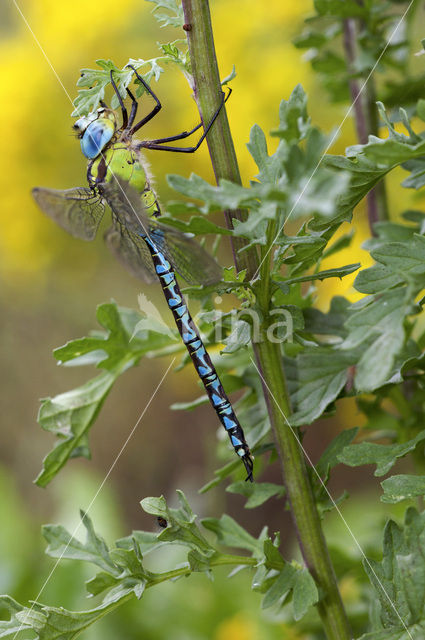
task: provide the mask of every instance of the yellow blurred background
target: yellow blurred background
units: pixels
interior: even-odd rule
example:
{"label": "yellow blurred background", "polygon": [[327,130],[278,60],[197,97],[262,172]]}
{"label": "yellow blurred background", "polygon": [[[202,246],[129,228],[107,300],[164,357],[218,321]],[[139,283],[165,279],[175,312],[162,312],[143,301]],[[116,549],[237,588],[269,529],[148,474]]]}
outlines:
{"label": "yellow blurred background", "polygon": [[[94,373],[88,369],[58,369],[51,350],[96,328],[95,307],[114,298],[120,305],[137,307],[137,295],[142,289],[160,310],[164,304],[158,287],[146,287],[129,276],[108,253],[100,237],[91,245],[70,237],[39,211],[29,194],[34,185],[58,188],[85,185],[85,161],[71,129],[71,101],[76,95],[76,83],[81,67],[94,68],[96,58],[110,58],[121,68],[130,57],[147,59],[157,56],[157,42],[167,42],[181,36],[172,29],[161,29],[151,13],[153,5],[141,0],[103,0],[102,4],[83,1],[19,0],[23,18],[12,1],[0,3],[0,94],[2,133],[0,280],[2,356],[0,463],[7,472],[0,484],[21,506],[22,527],[37,534],[37,525],[49,518],[70,526],[78,520],[78,508],[87,505],[166,369],[168,361],[143,361],[138,369],[126,373],[112,391],[91,434],[93,461],[74,460],[45,491],[30,485],[53,441],[35,423],[40,396],[51,396],[83,383]],[[237,77],[232,81],[233,95],[226,105],[244,184],[257,172],[246,146],[251,126],[257,122],[266,133],[277,125],[279,101],[288,98],[296,83],[301,83],[309,95],[309,112],[314,123],[328,132],[342,121],[347,105],[332,106],[302,53],[291,42],[312,10],[312,1],[211,0],[211,7],[220,73],[223,78],[236,66]],[[258,536],[262,522],[261,510],[248,514],[241,509],[241,500],[217,490],[197,503],[196,489],[211,477],[213,467],[205,469],[208,448],[215,447],[217,424],[213,413],[208,406],[186,415],[168,410],[171,403],[186,401],[199,395],[195,374],[189,369],[167,378],[108,481],[108,485],[94,509],[96,524],[106,522],[112,537],[146,525],[137,502],[146,495],[168,494],[177,486],[187,491],[203,513],[225,508],[238,516]],[[149,138],[169,136],[192,127],[199,119],[185,79],[177,69],[167,66],[158,84],[152,83],[165,108],[142,132]],[[188,176],[193,171],[210,181],[214,180],[205,145],[193,156],[150,152],[149,158],[156,180],[156,188],[162,202],[175,198],[164,177],[170,172]],[[325,268],[359,261],[366,267],[368,255],[359,247],[369,233],[359,206],[353,246],[325,264]],[[353,278],[325,282],[318,287],[318,305],[325,309],[332,294],[351,295]],[[217,626],[216,639],[252,638],[233,617]],[[346,146],[356,142],[351,119],[347,119],[332,151],[341,154]],[[390,203],[393,211],[406,207],[406,192],[391,186]],[[273,506],[266,512],[271,531],[282,527],[280,511]],[[357,424],[357,416],[340,411],[345,427]],[[14,535],[3,544],[10,550]],[[270,151],[277,143],[271,138]],[[4,590],[11,586],[5,579]]]}

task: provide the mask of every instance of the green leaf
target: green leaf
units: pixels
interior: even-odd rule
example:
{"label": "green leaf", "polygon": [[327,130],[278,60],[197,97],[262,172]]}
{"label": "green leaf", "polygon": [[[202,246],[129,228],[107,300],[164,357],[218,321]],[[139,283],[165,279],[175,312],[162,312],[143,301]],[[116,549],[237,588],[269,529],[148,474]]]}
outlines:
{"label": "green leaf", "polygon": [[[232,230],[219,226],[207,218],[200,216],[193,216],[187,222],[180,219],[174,218],[165,215],[161,217],[161,222],[177,229],[185,233],[193,233],[195,236],[200,235],[214,234],[225,235],[232,235]],[[181,203],[167,203],[167,210],[172,213],[179,213],[181,209]]]}
{"label": "green leaf", "polygon": [[338,434],[327,447],[319,459],[316,465],[316,470],[320,477],[326,482],[329,476],[329,470],[345,460],[341,460],[341,452],[345,451],[350,447],[348,446],[355,437],[358,431],[357,427],[353,428],[347,429]]}
{"label": "green leaf", "polygon": [[407,499],[416,498],[416,497],[425,495],[425,476],[419,476],[404,474],[392,476],[381,483],[384,493],[381,499],[382,502],[391,503],[397,503]]}
{"label": "green leaf", "polygon": [[142,316],[135,311],[118,307],[115,303],[101,304],[97,310],[97,318],[104,331],[97,331],[94,335],[70,341],[64,346],[54,351],[55,356],[61,364],[68,366],[94,364],[106,371],[75,389],[43,400],[39,410],[38,421],[42,428],[54,434],[58,439],[57,444],[43,461],[43,469],[35,481],[40,486],[46,486],[71,457],[81,456],[90,457],[88,442],[88,435],[116,379],[129,368],[138,364],[143,355],[157,348],[161,348],[170,343],[171,338],[163,332],[159,333],[146,328],[134,334]]}
{"label": "green leaf", "polygon": [[[101,69],[82,69],[77,85],[85,88],[79,89],[77,98],[73,102],[75,108],[71,117],[79,117],[87,115],[95,111],[101,101],[105,96],[105,90],[111,82],[110,73],[112,70],[115,83],[122,98],[126,98],[126,90],[133,78],[134,72],[126,65],[121,69],[116,66],[111,60],[97,59],[96,63]],[[146,60],[138,59],[139,60],[130,59],[127,64],[130,64],[140,71],[143,76],[148,85],[154,76],[157,81],[163,70],[158,64],[158,60],[168,61],[166,56]],[[138,97],[145,91],[143,85],[137,83],[136,97]],[[112,99],[111,106],[114,109],[119,106],[118,100],[115,94]],[[140,68],[149,66],[148,70],[143,73]]]}
{"label": "green leaf", "polygon": [[299,282],[313,281],[318,280],[322,281],[328,278],[337,277],[341,279],[345,276],[350,274],[359,269],[361,263],[354,263],[343,267],[339,267],[330,269],[315,273],[296,277],[283,280],[282,283],[285,285],[290,285]]}
{"label": "green leaf", "polygon": [[222,80],[221,81],[221,86],[225,86],[235,78],[237,74],[236,73],[235,65],[233,65],[232,68],[231,72]]}
{"label": "green leaf", "polygon": [[281,498],[285,493],[285,487],[271,483],[248,483],[243,481],[239,481],[228,486],[225,490],[231,493],[238,493],[248,498],[245,504],[245,508],[255,508],[265,503],[269,499],[274,496]]}
{"label": "green leaf", "polygon": [[366,17],[368,14],[367,8],[360,5],[354,0],[314,0],[314,7],[319,15],[345,18],[352,17]]}
{"label": "green leaf", "polygon": [[342,347],[347,350],[362,348],[362,354],[356,363],[355,382],[356,388],[361,391],[370,391],[379,387],[387,381],[392,370],[396,357],[400,352],[404,343],[404,320],[409,307],[407,297],[408,291],[406,287],[401,287],[394,289],[390,289],[375,298],[362,300],[359,305],[359,311],[355,305],[351,314],[345,325],[350,330]]}
{"label": "green leaf", "polygon": [[336,336],[344,339],[348,333],[344,326],[348,316],[350,303],[347,299],[340,296],[334,296],[331,301],[328,314],[312,307],[309,307],[303,310],[306,331],[314,334]]}
{"label": "green leaf", "polygon": [[[143,355],[156,348],[161,348],[169,343],[168,335],[147,330],[134,332],[143,316],[134,310],[118,307],[114,302],[98,305],[96,316],[99,323],[105,331],[97,331],[95,335],[73,340],[62,347],[54,350],[54,354],[59,363],[75,366],[81,363],[81,358],[91,354],[98,367],[111,372],[117,375],[131,366],[135,366]],[[82,363],[87,364],[87,358]]]}
{"label": "green leaf", "polygon": [[206,518],[201,521],[204,527],[215,534],[220,543],[227,546],[245,549],[256,555],[262,555],[262,540],[254,538],[232,518],[224,513],[220,519],[212,518]]}
{"label": "green leaf", "polygon": [[191,509],[182,491],[177,491],[179,499],[181,505],[179,509],[173,509],[168,507],[163,497],[157,498],[146,498],[141,501],[141,505],[144,511],[148,513],[165,519],[168,525],[160,534],[160,540],[164,542],[177,542],[192,549],[200,551],[203,554],[207,554],[213,551],[211,546],[200,532],[199,528],[195,522],[196,518]]}
{"label": "green leaf", "polygon": [[[144,510],[149,514],[167,519],[166,528],[156,533],[137,531],[126,538],[118,540],[112,548],[108,549],[102,537],[96,533],[88,516],[82,513],[83,523],[87,531],[86,542],[81,542],[71,535],[62,527],[48,524],[43,531],[49,543],[47,551],[54,558],[91,562],[102,569],[86,583],[89,594],[104,597],[98,607],[85,611],[70,611],[63,608],[49,607],[37,602],[30,608],[24,607],[8,596],[0,596],[0,607],[7,616],[7,620],[0,621],[0,638],[10,638],[31,636],[40,640],[72,640],[84,632],[92,624],[133,597],[141,598],[147,588],[200,571],[210,573],[215,565],[234,565],[237,570],[244,566],[253,567],[259,562],[280,569],[285,565],[278,551],[279,537],[273,544],[264,531],[257,541],[230,517],[224,517],[219,525],[219,538],[228,537],[232,544],[237,540],[254,553],[255,558],[222,553],[208,542],[200,533],[196,523],[196,517],[182,492],[178,492],[180,506],[175,509],[169,507],[163,498],[147,498],[142,501]],[[158,573],[145,570],[142,563],[144,554],[167,544],[178,544],[188,548],[187,562]]]}
{"label": "green leaf", "polygon": [[292,598],[293,613],[296,621],[300,620],[307,613],[308,609],[318,601],[318,591],[313,579],[307,569],[301,567],[297,568],[292,565],[286,564],[276,577],[274,574],[272,584],[268,589],[263,599],[262,604],[263,609],[274,606],[281,607],[290,595]]}
{"label": "green leaf", "polygon": [[304,617],[310,607],[318,602],[319,596],[316,585],[311,575],[307,569],[305,568],[297,571],[295,575],[292,600],[293,604],[294,619],[297,621]]}
{"label": "green leaf", "polygon": [[274,579],[272,585],[267,591],[262,602],[262,608],[265,609],[278,604],[281,606],[289,595],[294,584],[296,569],[288,563],[285,566]]}
{"label": "green leaf", "polygon": [[62,608],[50,607],[38,604],[34,605],[30,608],[21,606],[15,601],[7,596],[0,596],[0,605],[8,611],[11,617],[9,621],[0,621],[0,638],[16,638],[18,633],[23,632],[24,637],[28,638],[28,630],[32,631],[32,637],[42,640],[73,640],[95,622],[114,609],[118,601],[128,599],[129,592],[116,596],[115,601],[103,604],[94,609],[82,612],[73,612]]}
{"label": "green leaf", "polygon": [[348,379],[350,369],[355,363],[357,357],[355,351],[348,351],[336,350],[330,347],[312,347],[299,354],[291,366],[288,360],[289,369],[287,374],[288,382],[291,393],[291,400],[295,410],[290,419],[291,425],[296,426],[312,422],[323,414],[330,403],[334,401],[342,390]]}
{"label": "green leaf", "polygon": [[227,346],[221,351],[224,353],[233,353],[243,347],[247,347],[251,342],[251,328],[248,322],[240,319],[233,322],[233,327],[231,332],[223,341]]}
{"label": "green leaf", "polygon": [[106,371],[74,390],[60,394],[56,397],[43,400],[39,412],[38,421],[42,428],[55,434],[59,440],[55,447],[43,460],[43,469],[35,480],[36,484],[44,487],[50,482],[71,457],[82,455],[89,457],[87,446],[87,434],[95,421],[104,402],[116,379],[115,375]]}
{"label": "green leaf", "polygon": [[297,85],[293,91],[288,101],[284,100],[281,101],[279,111],[279,127],[270,132],[272,136],[276,136],[283,139],[289,144],[295,144],[304,139],[310,127],[310,121],[307,112],[307,97],[302,85]]}
{"label": "green leaf", "polygon": [[63,527],[59,525],[44,525],[42,529],[43,536],[49,544],[46,549],[46,554],[54,558],[80,560],[93,563],[97,565],[102,569],[113,574],[120,574],[116,564],[112,561],[105,541],[95,533],[91,520],[84,512],[80,512],[83,524],[86,530],[86,540],[83,544],[73,536]]}
{"label": "green leaf", "polygon": [[[386,268],[388,273],[394,274],[394,281],[389,285],[392,286],[401,282],[411,283],[417,292],[425,286],[425,237],[420,235],[415,234],[403,242],[393,242],[383,243],[371,251],[371,255],[375,260]],[[364,281],[367,281],[367,276],[370,269],[366,269],[364,275]],[[355,285],[358,290],[360,290],[356,280]]]}
{"label": "green leaf", "polygon": [[375,443],[363,442],[345,447],[338,457],[340,462],[352,467],[359,466],[366,464],[376,464],[375,476],[381,476],[386,474],[392,467],[396,463],[397,459],[403,457],[416,448],[417,444],[425,439],[425,429],[414,438],[404,443],[383,445]]}
{"label": "green leaf", "polygon": [[33,624],[37,624],[37,617],[41,622],[44,620],[44,616],[38,612],[38,608],[34,607],[32,611],[28,608],[24,607],[8,595],[2,595],[0,598],[0,608],[3,612],[7,612],[9,619],[7,620],[0,620],[0,638],[12,638],[21,637],[21,633],[25,636],[27,636],[26,630],[33,628]]}
{"label": "green leaf", "polygon": [[362,635],[362,639],[379,640],[395,639],[420,638],[423,634],[425,618],[424,614],[425,592],[425,564],[422,549],[422,543],[425,533],[425,518],[423,513],[419,514],[414,508],[409,508],[406,513],[404,527],[400,527],[394,522],[390,520],[387,524],[384,531],[383,554],[382,563],[370,560],[364,562],[364,567],[375,593],[375,602],[376,616],[371,617],[377,619],[373,633]]}
{"label": "green leaf", "polygon": [[[181,4],[178,0],[146,0],[155,4],[152,12],[157,20],[161,23],[161,27],[171,26],[174,27],[182,27],[184,23],[184,19],[183,10]],[[162,11],[163,8],[166,12]]]}
{"label": "green leaf", "polygon": [[336,171],[350,172],[351,182],[349,188],[338,198],[338,219],[349,219],[354,208],[369,191],[390,171],[396,167],[414,159],[421,158],[425,153],[425,139],[413,132],[408,122],[409,130],[409,136],[397,132],[394,126],[389,120],[382,104],[378,102],[380,109],[380,113],[389,131],[389,137],[383,139],[373,136],[369,136],[369,142],[363,145],[354,145],[346,150],[346,157],[329,155],[324,158],[323,165],[328,168],[332,168]]}

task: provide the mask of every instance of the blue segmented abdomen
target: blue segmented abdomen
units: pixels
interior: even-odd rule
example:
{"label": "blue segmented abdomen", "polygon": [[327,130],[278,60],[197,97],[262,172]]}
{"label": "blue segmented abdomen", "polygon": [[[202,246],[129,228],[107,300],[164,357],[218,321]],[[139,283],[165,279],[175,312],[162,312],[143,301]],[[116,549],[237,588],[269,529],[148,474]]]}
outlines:
{"label": "blue segmented abdomen", "polygon": [[209,355],[205,348],[185,302],[176,279],[172,266],[157,246],[152,237],[143,236],[152,256],[153,263],[169,307],[172,313],[182,339],[187,348],[198,374],[204,385],[208,397],[229,437],[237,455],[242,459],[248,472],[248,479],[252,480],[252,460],[250,451],[244,436],[243,430],[228,398]]}

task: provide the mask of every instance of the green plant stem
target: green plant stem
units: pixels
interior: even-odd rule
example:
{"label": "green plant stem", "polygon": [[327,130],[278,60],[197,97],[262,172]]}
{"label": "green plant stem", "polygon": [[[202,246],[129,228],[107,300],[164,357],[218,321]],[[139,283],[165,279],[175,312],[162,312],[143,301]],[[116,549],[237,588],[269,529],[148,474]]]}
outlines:
{"label": "green plant stem", "polygon": [[[194,94],[203,122],[209,122],[219,105],[221,97],[221,85],[214,44],[208,0],[199,0],[195,2],[182,0],[186,25],[188,29],[187,33],[192,72],[194,80]],[[225,107],[223,108],[214,124],[214,136],[210,132],[206,139],[217,183],[223,178],[241,184],[241,179]],[[249,280],[255,274],[257,259],[256,249],[252,248],[246,251],[244,263]],[[245,220],[247,214],[242,210],[224,211],[226,222],[229,228],[233,228],[233,219]],[[237,253],[245,244],[242,239],[232,237],[232,246],[234,261],[238,265]]]}
{"label": "green plant stem", "polygon": [[[357,24],[355,18],[348,18],[343,21],[343,42],[348,71],[350,75],[349,85],[354,114],[355,124],[359,144],[367,144],[369,134],[378,136],[379,130],[379,117],[376,102],[376,96],[375,85],[373,76],[367,79],[366,83],[361,86],[359,80],[355,75],[357,52],[356,42],[357,38]],[[377,222],[387,220],[389,216],[384,178],[366,195],[366,203],[369,225],[372,235],[376,235],[375,226]]]}
{"label": "green plant stem", "polygon": [[[254,354],[261,377],[269,415],[281,458],[284,480],[298,537],[305,562],[317,582],[321,596],[318,608],[328,640],[350,640],[351,635],[321,526],[300,442],[291,429],[287,419],[290,414],[290,403],[286,383],[280,346],[269,341],[267,337],[268,311],[270,299],[269,261],[265,260],[260,267],[261,283],[260,303],[264,318],[261,341],[254,345]],[[200,110],[206,120],[218,106],[220,81],[214,45],[208,0],[182,0],[187,32],[196,96]],[[222,113],[218,120],[219,126],[214,126],[208,137],[208,143],[217,181],[224,178],[242,184],[226,113]],[[234,252],[235,263],[238,270],[246,268],[249,274],[255,274],[259,267],[256,253],[252,251]],[[229,212],[229,218],[244,219],[240,212]],[[241,239],[238,248],[243,248],[245,242]]]}

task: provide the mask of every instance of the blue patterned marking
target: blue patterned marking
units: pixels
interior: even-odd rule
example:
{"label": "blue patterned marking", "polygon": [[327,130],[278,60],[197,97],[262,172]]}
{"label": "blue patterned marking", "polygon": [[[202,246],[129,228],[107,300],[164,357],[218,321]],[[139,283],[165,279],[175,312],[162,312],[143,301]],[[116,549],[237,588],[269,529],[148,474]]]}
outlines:
{"label": "blue patterned marking", "polygon": [[169,291],[172,297],[168,299],[168,302],[169,306],[173,308],[182,304],[182,298],[176,290],[176,286],[178,288],[177,282],[176,282],[174,278],[173,279],[172,283],[164,287],[164,289]]}
{"label": "blue patterned marking", "polygon": [[200,376],[203,377],[209,375],[213,372],[212,368],[205,361],[206,351],[204,347],[200,341],[201,346],[194,351],[198,359],[203,363],[202,365],[198,364],[197,368]]}
{"label": "blue patterned marking", "polygon": [[161,264],[156,265],[155,268],[157,274],[161,276],[162,274],[170,272],[171,266],[160,253],[158,256],[161,260]]}
{"label": "blue patterned marking", "polygon": [[174,313],[180,317],[180,318],[187,312],[188,312],[187,306],[184,304],[183,304],[179,307],[174,309]]}
{"label": "blue patterned marking", "polygon": [[243,445],[242,441],[240,439],[233,435],[231,437],[231,441],[233,445],[235,448]]}
{"label": "blue patterned marking", "polygon": [[223,423],[226,429],[226,430],[230,430],[235,427],[237,426],[237,425],[236,421],[225,416],[223,416]]}
{"label": "blue patterned marking", "polygon": [[186,312],[181,318],[181,332],[182,338],[185,344],[186,344],[197,338],[197,334],[193,327],[190,326],[191,318],[187,310]]}
{"label": "blue patterned marking", "polygon": [[167,285],[168,285],[174,280],[174,276],[173,273],[169,272],[160,276],[163,282]]}

